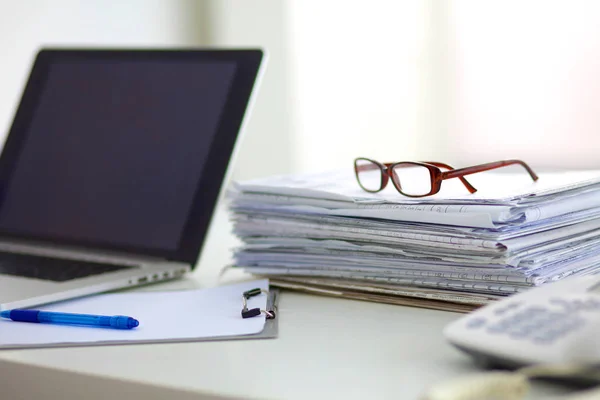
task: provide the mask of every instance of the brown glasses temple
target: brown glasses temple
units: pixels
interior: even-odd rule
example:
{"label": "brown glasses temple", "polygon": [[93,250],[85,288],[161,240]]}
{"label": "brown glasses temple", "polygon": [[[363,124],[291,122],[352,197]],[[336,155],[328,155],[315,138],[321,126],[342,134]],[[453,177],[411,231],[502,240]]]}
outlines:
{"label": "brown glasses temple", "polygon": [[442,178],[443,180],[457,177],[461,178],[462,176],[486,171],[503,167],[517,164],[523,166],[527,171],[530,175],[533,180],[537,182],[538,177],[532,169],[524,162],[520,160],[502,160],[504,161],[499,161],[463,168],[451,170],[443,173]]}
{"label": "brown glasses temple", "polygon": [[[423,163],[434,165],[434,166],[444,168],[452,171],[454,168],[449,165],[443,163],[427,161],[423,161]],[[474,193],[478,190],[470,184],[465,178],[461,177],[458,177],[470,193]]]}

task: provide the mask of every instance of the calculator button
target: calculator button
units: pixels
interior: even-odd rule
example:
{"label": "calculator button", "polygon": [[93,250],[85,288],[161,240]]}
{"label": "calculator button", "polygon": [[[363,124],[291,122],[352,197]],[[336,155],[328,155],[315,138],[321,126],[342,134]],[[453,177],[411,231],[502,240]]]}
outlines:
{"label": "calculator button", "polygon": [[519,307],[520,307],[521,303],[519,302],[512,302],[507,304],[503,305],[503,307],[496,309],[494,312],[495,315],[502,315]]}
{"label": "calculator button", "polygon": [[546,314],[545,319],[547,323],[553,322],[552,323],[562,320],[564,318],[569,317],[570,313],[558,312],[550,312]]}
{"label": "calculator button", "polygon": [[531,306],[522,311],[522,312],[529,317],[534,316],[541,315],[545,315],[548,311],[548,309],[544,307],[540,306]]}
{"label": "calculator button", "polygon": [[535,336],[532,337],[532,341],[537,344],[551,344],[556,338],[556,336],[552,334],[548,333],[543,333],[545,334],[539,334]]}
{"label": "calculator button", "polygon": [[585,308],[584,303],[584,301],[582,300],[576,299],[578,300],[573,300],[571,304],[572,304],[572,310],[577,311],[583,310]]}
{"label": "calculator button", "polygon": [[529,337],[532,334],[537,331],[537,327],[532,325],[525,325],[512,330],[508,332],[509,336],[516,339],[525,338]]}
{"label": "calculator button", "polygon": [[509,322],[515,324],[513,323],[518,323],[529,320],[531,316],[529,314],[527,311],[525,311],[516,314],[508,318]]}
{"label": "calculator button", "polygon": [[486,319],[482,317],[477,317],[479,318],[473,318],[468,321],[466,325],[467,327],[473,329],[481,327],[486,324],[487,320]]}
{"label": "calculator button", "polygon": [[496,333],[500,334],[501,333],[505,333],[509,330],[510,326],[509,324],[500,322],[490,326],[487,328],[487,332],[492,333],[492,334]]}
{"label": "calculator button", "polygon": [[550,304],[555,305],[561,306],[565,308],[565,310],[571,310],[573,306],[573,303],[564,299],[560,298],[552,298],[548,300]]}
{"label": "calculator button", "polygon": [[494,314],[499,316],[503,315],[508,311],[510,311],[507,308],[503,307],[501,308],[499,308],[494,311]]}
{"label": "calculator button", "polygon": [[571,312],[584,311],[593,311],[600,310],[600,300],[592,298],[593,299],[577,299],[571,300],[560,298],[552,298],[548,300],[550,304],[557,305],[563,307],[565,311]]}
{"label": "calculator button", "polygon": [[587,299],[583,302],[583,306],[584,310],[589,311],[595,311],[600,310],[600,300],[596,299]]}
{"label": "calculator button", "polygon": [[573,316],[569,316],[562,320],[553,322],[552,323],[538,327],[538,331],[532,337],[532,342],[539,344],[549,344],[558,339],[579,328],[585,324],[585,319]]}

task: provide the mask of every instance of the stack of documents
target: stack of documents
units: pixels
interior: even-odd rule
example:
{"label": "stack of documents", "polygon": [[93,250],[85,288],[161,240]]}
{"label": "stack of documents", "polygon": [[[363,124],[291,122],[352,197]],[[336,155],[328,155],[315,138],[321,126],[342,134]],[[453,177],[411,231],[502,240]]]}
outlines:
{"label": "stack of documents", "polygon": [[271,277],[271,284],[327,294],[409,305],[421,298],[420,304],[429,307],[461,310],[572,275],[592,274],[600,271],[600,171],[582,171],[539,174],[539,180],[533,184],[526,173],[509,174],[486,172],[465,177],[479,190],[470,195],[457,178],[443,181],[441,191],[434,196],[415,198],[404,197],[390,185],[382,192],[373,194],[362,191],[350,169],[300,176],[282,176],[236,183],[229,192],[234,231],[244,244],[235,251],[235,265],[255,274]]}

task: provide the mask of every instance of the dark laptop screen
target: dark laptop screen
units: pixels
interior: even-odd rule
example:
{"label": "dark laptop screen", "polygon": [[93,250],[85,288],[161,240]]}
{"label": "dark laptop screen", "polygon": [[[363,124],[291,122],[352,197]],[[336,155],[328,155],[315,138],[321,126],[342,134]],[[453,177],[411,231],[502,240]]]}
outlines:
{"label": "dark laptop screen", "polygon": [[153,60],[119,59],[103,61],[69,58],[51,62],[46,69],[44,82],[40,89],[17,157],[13,164],[10,179],[2,183],[0,195],[0,231],[17,235],[63,239],[128,247],[173,251],[178,248],[192,205],[200,177],[210,166],[206,161],[236,73],[236,62],[185,60]]}

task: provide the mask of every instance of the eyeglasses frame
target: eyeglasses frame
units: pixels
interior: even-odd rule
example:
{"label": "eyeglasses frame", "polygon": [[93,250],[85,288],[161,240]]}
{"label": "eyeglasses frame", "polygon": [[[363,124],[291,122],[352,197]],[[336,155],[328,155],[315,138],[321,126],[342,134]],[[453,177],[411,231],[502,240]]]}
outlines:
{"label": "eyeglasses frame", "polygon": [[[478,190],[470,184],[463,176],[477,173],[512,165],[520,165],[524,167],[534,181],[538,181],[538,177],[535,173],[525,162],[515,159],[498,161],[457,169],[455,169],[449,165],[440,162],[424,161],[420,162],[406,161],[391,163],[381,163],[377,161],[363,157],[359,157],[354,160],[355,175],[358,183],[363,190],[370,193],[376,193],[384,189],[391,179],[394,186],[398,192],[405,196],[413,198],[419,198],[434,195],[440,191],[442,181],[458,177],[471,194],[475,193]],[[399,165],[411,165],[428,168],[430,174],[431,192],[421,195],[415,195],[404,193],[397,175],[393,173],[394,168]],[[360,167],[357,162],[362,161],[366,161],[378,166],[381,173],[381,184],[379,189],[372,190],[364,187],[359,178]],[[443,172],[440,168],[449,169]]]}

